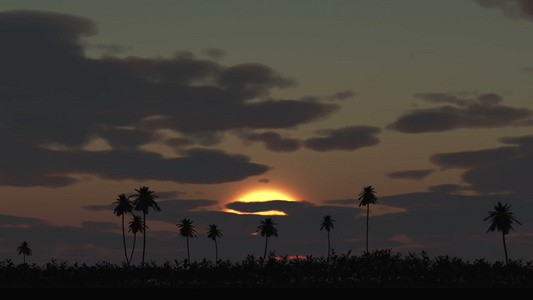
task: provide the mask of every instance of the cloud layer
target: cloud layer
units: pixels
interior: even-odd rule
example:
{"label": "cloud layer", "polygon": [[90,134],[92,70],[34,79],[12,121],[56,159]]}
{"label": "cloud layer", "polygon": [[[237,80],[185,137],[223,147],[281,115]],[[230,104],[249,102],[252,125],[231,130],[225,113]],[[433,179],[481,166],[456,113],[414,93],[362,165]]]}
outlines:
{"label": "cloud layer", "polygon": [[528,0],[473,0],[478,4],[483,7],[495,9],[499,10],[506,16],[513,19],[524,19],[529,21],[533,21],[533,3]]}
{"label": "cloud layer", "polygon": [[533,124],[533,111],[526,108],[518,108],[502,105],[503,98],[499,94],[493,93],[483,94],[473,99],[467,99],[459,98],[453,95],[444,93],[428,93],[424,94],[415,94],[415,97],[431,103],[445,103],[439,107],[416,109],[408,112],[387,126],[388,129],[394,130],[405,133],[415,133],[440,132],[464,128],[496,128],[510,126],[529,126]]}
{"label": "cloud layer", "polygon": [[449,153],[441,153],[435,154],[430,157],[430,161],[436,165],[445,168],[464,169],[461,178],[468,185],[467,188],[481,194],[513,194],[517,196],[530,197],[531,193],[531,186],[529,180],[533,174],[533,136],[527,135],[528,136],[510,137],[503,137],[498,140],[502,143],[508,145],[496,148],[487,149],[483,149],[475,151],[464,151]]}
{"label": "cloud layer", "polygon": [[[92,46],[84,39],[97,34],[96,24],[89,19],[60,13],[21,10],[0,12],[0,65],[0,136],[6,145],[0,150],[2,159],[6,166],[1,170],[0,185],[59,187],[75,183],[72,174],[91,174],[110,179],[155,179],[189,183],[218,183],[239,180],[266,172],[270,167],[250,162],[247,157],[210,150],[190,149],[184,153],[180,150],[194,145],[209,146],[217,144],[225,131],[237,129],[271,129],[290,128],[325,118],[341,108],[337,104],[274,98],[268,97],[272,89],[294,87],[297,82],[260,63],[244,63],[226,67],[213,60],[198,59],[191,53],[182,51],[170,58],[154,58],[105,56],[97,59],[85,57],[85,49]],[[139,149],[143,146],[156,143],[163,144],[180,151],[181,156],[171,159]],[[96,138],[104,141],[112,148],[105,151],[87,151],[83,148]],[[275,137],[265,136],[268,145],[274,145],[278,142]],[[141,173],[136,166],[137,161],[147,165]],[[179,137],[162,134],[164,130],[173,132]],[[294,143],[283,147],[295,147]],[[221,57],[216,53],[210,57]]]}

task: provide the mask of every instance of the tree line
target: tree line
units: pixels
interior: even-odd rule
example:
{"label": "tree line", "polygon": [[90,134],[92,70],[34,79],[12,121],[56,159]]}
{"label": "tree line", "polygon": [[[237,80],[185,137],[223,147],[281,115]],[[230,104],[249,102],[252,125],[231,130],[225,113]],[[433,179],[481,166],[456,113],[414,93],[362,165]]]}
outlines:
{"label": "tree line", "polygon": [[[135,251],[136,243],[137,233],[143,233],[143,242],[141,266],[145,265],[146,234],[148,227],[146,224],[146,216],[150,210],[162,211],[156,201],[158,196],[146,186],[135,189],[136,194],[129,196],[121,193],[113,204],[116,204],[113,211],[116,216],[121,217],[122,229],[122,237],[126,264],[130,265]],[[507,204],[503,205],[499,202],[494,207],[494,211],[488,211],[489,215],[483,219],[485,221],[490,220],[490,225],[487,231],[501,231],[506,264],[509,263],[505,238],[509,231],[513,230],[512,223],[521,224],[510,210],[511,206]],[[366,206],[366,235],[365,237],[366,253],[368,253],[369,228],[369,210],[370,204],[378,204],[375,189],[371,186],[364,186],[358,196],[359,206]],[[278,231],[275,226],[277,225],[272,218],[264,218],[257,227],[256,232],[260,233],[262,237],[265,237],[265,244],[264,253],[262,259],[266,259],[268,244],[268,238],[278,236]],[[197,233],[196,228],[191,220],[184,218],[177,224],[179,231],[179,235],[186,238],[187,242],[187,262],[190,262],[189,238],[197,237]],[[332,251],[329,236],[330,230],[334,229],[334,221],[331,216],[327,215],[322,218],[320,230],[325,229],[327,233],[328,261]],[[207,233],[207,237],[213,240],[215,245],[215,262],[218,262],[218,252],[217,239],[223,236],[222,231],[218,228],[216,224],[210,224]],[[129,255],[126,247],[125,218],[127,214],[131,215],[131,220],[129,223],[129,230],[133,235],[133,244]],[[32,256],[32,251],[27,242],[23,241],[17,249],[19,255],[23,254],[24,264],[26,263],[26,256]]]}

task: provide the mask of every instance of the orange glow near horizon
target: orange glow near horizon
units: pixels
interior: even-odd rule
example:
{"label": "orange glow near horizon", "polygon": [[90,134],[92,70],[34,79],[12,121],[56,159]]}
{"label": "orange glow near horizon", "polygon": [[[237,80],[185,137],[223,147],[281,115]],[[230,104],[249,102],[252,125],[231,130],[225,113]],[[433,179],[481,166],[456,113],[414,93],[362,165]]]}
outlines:
{"label": "orange glow near horizon", "polygon": [[258,190],[251,192],[246,192],[243,196],[239,197],[237,201],[244,202],[261,202],[275,200],[295,201],[292,197],[283,192],[272,190],[260,189],[262,190]]}
{"label": "orange glow near horizon", "polygon": [[[292,201],[296,201],[292,195],[291,197],[288,193],[277,190],[269,189],[260,189],[246,192],[242,194],[238,197],[236,201],[241,202],[261,202],[277,200]],[[248,213],[228,209],[225,211],[237,214],[245,214],[268,215],[287,215],[283,212],[274,210]]]}

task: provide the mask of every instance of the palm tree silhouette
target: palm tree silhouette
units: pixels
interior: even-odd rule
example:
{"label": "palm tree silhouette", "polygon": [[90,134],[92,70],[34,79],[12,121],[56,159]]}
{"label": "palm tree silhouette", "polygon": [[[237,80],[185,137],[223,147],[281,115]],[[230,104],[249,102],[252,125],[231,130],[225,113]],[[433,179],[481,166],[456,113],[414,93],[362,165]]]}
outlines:
{"label": "palm tree silhouette", "polygon": [[136,236],[137,232],[139,232],[143,233],[145,225],[143,220],[141,216],[135,214],[129,224],[129,232],[132,232],[134,235],[133,243],[131,252],[130,257],[128,262],[128,266],[131,263],[136,243]]}
{"label": "palm tree silhouette", "polygon": [[137,191],[136,197],[133,201],[134,209],[138,211],[142,211],[143,215],[143,244],[142,265],[144,265],[145,252],[146,240],[146,214],[148,214],[150,208],[154,209],[156,212],[161,210],[155,200],[159,196],[154,195],[152,190],[151,192],[148,187],[143,186],[139,189],[135,189],[136,193]]}
{"label": "palm tree silhouette", "polygon": [[187,252],[188,262],[190,262],[189,241],[189,237],[197,237],[195,228],[196,227],[191,224],[194,223],[190,220],[185,218],[180,221],[181,223],[175,224],[178,226],[179,230],[179,235],[187,238]]}
{"label": "palm tree silhouette", "polygon": [[23,254],[23,263],[26,264],[26,263],[25,259],[26,255],[30,256],[32,255],[32,251],[29,247],[29,244],[25,241],[24,240],[18,248],[17,246],[18,255]]}
{"label": "palm tree silhouette", "polygon": [[359,208],[361,206],[367,206],[367,211],[366,232],[366,252],[368,252],[368,238],[369,216],[369,204],[377,204],[377,198],[374,193],[375,193],[374,188],[371,186],[364,186],[362,191],[360,192],[358,200],[360,200]]}
{"label": "palm tree silhouette", "polygon": [[118,205],[114,208],[114,214],[117,216],[121,216],[122,218],[122,228],[123,244],[126,261],[129,265],[126,246],[125,235],[125,227],[124,220],[125,214],[130,213],[131,213],[133,209],[133,205],[129,199],[132,196],[127,196],[124,194],[120,194],[114,203]]}
{"label": "palm tree silhouette", "polygon": [[505,235],[509,233],[512,228],[512,223],[515,222],[521,225],[521,223],[515,218],[510,210],[510,204],[502,205],[499,201],[496,206],[494,206],[495,211],[489,211],[489,216],[483,219],[485,221],[490,219],[491,223],[487,231],[488,232],[497,230],[502,232],[502,237],[504,249],[506,263],[508,263],[508,257],[506,245],[505,240]]}
{"label": "palm tree silhouette", "polygon": [[260,220],[260,224],[257,228],[256,232],[260,231],[261,235],[266,237],[265,240],[265,247],[264,252],[263,259],[266,259],[266,255],[267,249],[268,239],[271,235],[277,237],[278,235],[278,230],[273,226],[278,224],[276,222],[275,224],[271,218],[267,218],[264,220]]}
{"label": "palm tree silhouette", "polygon": [[222,232],[217,227],[217,225],[211,224],[208,229],[207,236],[207,237],[212,239],[214,241],[215,245],[215,261],[218,265],[218,250],[217,243],[216,239],[222,236]]}
{"label": "palm tree silhouette", "polygon": [[322,221],[320,230],[324,229],[327,231],[328,249],[328,255],[327,257],[329,261],[330,253],[330,234],[329,234],[331,229],[334,229],[334,224],[332,224],[336,221],[334,220],[328,215],[324,216]]}

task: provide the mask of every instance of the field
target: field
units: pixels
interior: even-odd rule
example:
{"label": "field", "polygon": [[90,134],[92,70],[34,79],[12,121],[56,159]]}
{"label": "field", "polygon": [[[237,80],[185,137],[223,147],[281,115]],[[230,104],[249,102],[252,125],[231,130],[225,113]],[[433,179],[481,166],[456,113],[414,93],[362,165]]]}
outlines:
{"label": "field", "polygon": [[388,250],[377,250],[360,256],[350,255],[332,255],[329,259],[324,257],[312,257],[288,258],[271,256],[265,261],[249,256],[241,262],[220,261],[216,264],[206,260],[189,264],[180,262],[166,263],[159,265],[152,262],[142,267],[112,264],[104,262],[92,265],[59,263],[54,260],[41,266],[29,264],[15,264],[11,261],[0,262],[0,287],[5,288],[242,288],[526,288],[533,287],[533,269],[530,262],[510,261],[507,265],[501,262],[491,263],[481,259],[470,262],[455,257],[443,256],[431,258],[426,253],[402,255]]}

